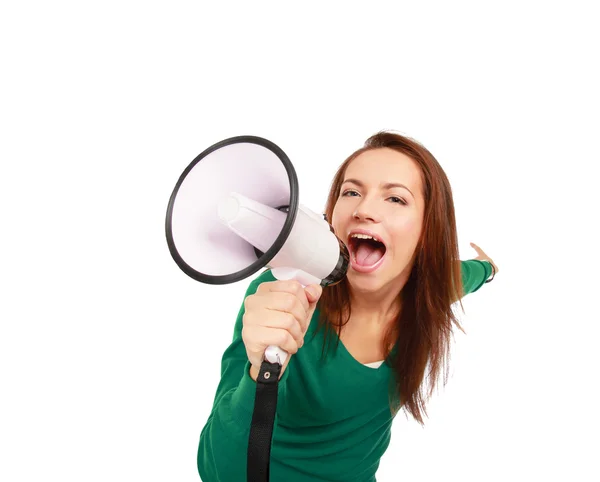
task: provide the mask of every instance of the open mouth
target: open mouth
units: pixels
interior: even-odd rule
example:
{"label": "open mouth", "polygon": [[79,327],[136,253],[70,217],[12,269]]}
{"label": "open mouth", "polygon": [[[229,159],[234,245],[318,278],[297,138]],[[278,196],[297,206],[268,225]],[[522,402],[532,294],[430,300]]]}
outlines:
{"label": "open mouth", "polygon": [[352,266],[356,270],[360,272],[371,272],[375,270],[382,264],[386,251],[386,247],[384,243],[372,236],[364,234],[359,234],[355,233],[350,235],[348,245]]}

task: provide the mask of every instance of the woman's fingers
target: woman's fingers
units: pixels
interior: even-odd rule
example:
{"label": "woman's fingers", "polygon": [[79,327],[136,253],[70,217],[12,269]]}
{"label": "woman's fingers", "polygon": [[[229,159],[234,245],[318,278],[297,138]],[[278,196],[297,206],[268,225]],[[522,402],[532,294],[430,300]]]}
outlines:
{"label": "woman's fingers", "polygon": [[471,242],[470,244],[477,252],[481,257],[481,255],[485,256],[485,254],[481,248],[477,245],[475,243]]}
{"label": "woman's fingers", "polygon": [[288,293],[297,297],[299,301],[303,304],[305,310],[309,310],[309,302],[303,287],[298,281],[294,280],[276,280],[278,281],[262,283],[257,290],[257,294],[263,294],[272,292],[283,293]]}
{"label": "woman's fingers", "polygon": [[319,285],[303,287],[297,280],[277,280],[261,283],[254,294],[246,297],[243,321],[242,336],[250,362],[255,367],[259,367],[266,347],[271,345],[278,346],[291,354],[295,354],[304,343],[304,336],[322,290]]}
{"label": "woman's fingers", "polygon": [[484,260],[490,262],[494,267],[494,269],[496,273],[499,271],[497,266],[493,261],[479,246],[472,242],[469,244],[477,251],[478,255],[475,259]]}

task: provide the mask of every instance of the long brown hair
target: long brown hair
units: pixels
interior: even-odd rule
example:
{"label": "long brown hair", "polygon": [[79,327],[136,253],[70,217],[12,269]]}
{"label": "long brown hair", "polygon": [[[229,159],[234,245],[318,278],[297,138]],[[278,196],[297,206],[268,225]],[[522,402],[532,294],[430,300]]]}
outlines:
{"label": "long brown hair", "polygon": [[[382,131],[370,137],[363,146],[352,154],[342,163],[333,179],[325,210],[327,219],[331,221],[346,170],[351,162],[365,151],[382,148],[390,148],[409,156],[419,165],[422,175],[425,206],[421,236],[415,251],[413,267],[401,294],[402,307],[398,317],[384,336],[383,347],[387,362],[392,367],[393,375],[390,390],[390,409],[394,414],[402,407],[423,425],[422,413],[426,414],[425,403],[434,390],[441,367],[445,364],[444,385],[447,380],[447,360],[450,352],[449,347],[453,323],[464,332],[452,309],[453,303],[461,300],[463,293],[453,199],[450,184],[446,175],[436,159],[426,148],[413,139],[392,132]],[[350,302],[349,287],[345,279],[336,285],[325,288],[319,302],[319,329],[326,329],[324,349],[334,337],[332,331],[336,330],[338,344],[342,329],[350,317]],[[429,362],[429,391],[426,395],[422,393],[423,378]]]}

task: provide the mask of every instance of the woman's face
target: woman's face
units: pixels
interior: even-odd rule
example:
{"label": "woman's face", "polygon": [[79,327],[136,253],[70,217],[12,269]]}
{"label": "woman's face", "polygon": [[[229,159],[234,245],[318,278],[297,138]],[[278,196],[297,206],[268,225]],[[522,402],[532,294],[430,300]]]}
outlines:
{"label": "woman's face", "polygon": [[[333,210],[332,224],[337,235],[348,246],[351,262],[346,276],[354,290],[365,292],[374,292],[406,276],[412,266],[413,255],[421,234],[424,206],[421,171],[416,162],[406,155],[388,148],[379,148],[362,153],[350,163],[345,173],[340,193]],[[377,241],[364,239],[370,236]]]}

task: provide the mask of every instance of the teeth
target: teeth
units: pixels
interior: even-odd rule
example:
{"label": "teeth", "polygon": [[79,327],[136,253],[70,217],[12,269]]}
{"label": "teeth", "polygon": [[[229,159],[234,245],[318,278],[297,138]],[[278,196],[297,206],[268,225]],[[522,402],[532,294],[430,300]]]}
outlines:
{"label": "teeth", "polygon": [[381,242],[380,240],[372,236],[358,233],[356,233],[351,235],[352,238],[367,239],[372,239],[376,241]]}

